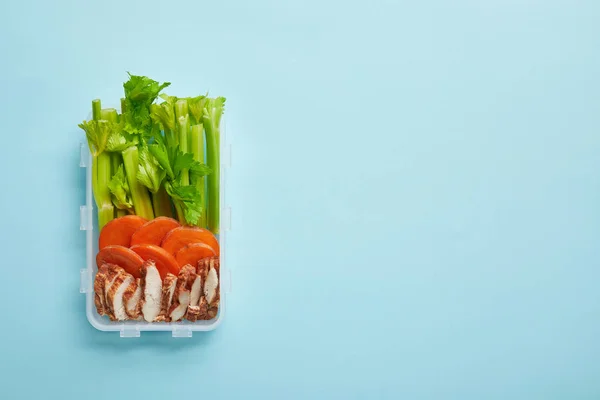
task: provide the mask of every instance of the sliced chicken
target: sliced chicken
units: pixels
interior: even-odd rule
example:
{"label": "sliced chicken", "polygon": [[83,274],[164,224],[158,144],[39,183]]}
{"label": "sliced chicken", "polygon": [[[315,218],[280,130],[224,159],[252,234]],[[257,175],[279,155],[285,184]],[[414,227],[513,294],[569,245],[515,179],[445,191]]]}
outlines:
{"label": "sliced chicken", "polygon": [[141,268],[142,284],[142,295],[141,309],[144,319],[148,322],[152,322],[159,316],[161,307],[162,281],[157,268],[153,261],[145,261]]}
{"label": "sliced chicken", "polygon": [[200,316],[200,311],[201,311],[199,306],[193,306],[189,305],[187,310],[186,317],[186,319],[192,322],[194,322],[198,320]]}
{"label": "sliced chicken", "polygon": [[94,300],[97,312],[100,315],[105,315],[104,298],[104,293],[105,281],[109,268],[108,264],[104,264],[99,268],[95,277],[94,286],[95,297]]}
{"label": "sliced chicken", "polygon": [[108,315],[111,320],[120,321],[129,319],[138,320],[144,319],[149,322],[166,321],[179,321],[184,317],[191,321],[214,319],[217,314],[220,301],[220,284],[219,279],[220,265],[218,257],[208,257],[198,263],[197,269],[190,265],[183,266],[178,275],[168,274],[163,281],[153,261],[146,261],[141,268],[142,279],[135,279],[122,268],[113,264],[104,264],[99,268],[94,281],[95,303],[98,314],[103,315]]}
{"label": "sliced chicken", "polygon": [[110,309],[109,316],[112,320],[122,321],[128,319],[128,316],[126,310],[126,304],[123,298],[125,291],[133,284],[135,284],[135,278],[130,274],[124,271],[120,273],[112,284],[107,294],[107,303]]}
{"label": "sliced chicken", "polygon": [[218,310],[220,300],[216,300],[211,304],[209,305],[205,297],[202,296],[199,304],[197,312],[198,313],[197,320],[210,320],[216,317]]}
{"label": "sliced chicken", "polygon": [[207,257],[202,259],[198,262],[197,269],[197,273],[202,276],[204,280],[210,269],[213,268],[215,269],[218,275],[220,275],[220,260],[218,256],[211,257]]}
{"label": "sliced chicken", "polygon": [[176,287],[178,277],[168,272],[163,282],[161,300],[161,308],[159,316],[157,317],[157,321],[162,322],[167,322],[170,320],[169,313]]}
{"label": "sliced chicken", "polygon": [[116,265],[110,265],[105,281],[104,294],[104,298],[105,310],[106,314],[109,314],[111,309],[111,305],[108,300],[108,294],[112,286],[117,279],[120,275],[126,273],[124,269]]}
{"label": "sliced chicken", "polygon": [[207,302],[210,306],[216,299],[217,301],[218,293],[219,279],[215,268],[210,268],[204,284],[204,288],[203,292]]}
{"label": "sliced chicken", "polygon": [[130,319],[137,320],[141,320],[141,311],[140,307],[141,303],[142,291],[141,279],[138,279],[129,286],[123,295],[123,300],[125,304],[125,311]]}
{"label": "sliced chicken", "polygon": [[94,284],[95,298],[95,303],[98,314],[103,315],[108,315],[110,307],[107,302],[106,296],[107,291],[120,273],[125,271],[118,266],[113,264],[102,264],[96,275]]}
{"label": "sliced chicken", "polygon": [[178,276],[176,288],[172,304],[170,308],[169,317],[171,321],[178,321],[182,319],[186,313],[190,300],[190,292],[196,275],[195,268],[188,264],[182,267]]}
{"label": "sliced chicken", "polygon": [[193,318],[197,312],[197,319],[204,320],[209,320],[213,318],[217,315],[220,301],[219,275],[220,269],[220,262],[218,257],[209,257],[199,261],[198,266],[198,274],[202,276],[203,282],[203,287],[202,296],[199,303],[198,310],[193,309],[191,315]]}
{"label": "sliced chicken", "polygon": [[200,299],[202,291],[202,280],[201,276],[195,273],[194,274],[194,280],[191,287],[190,292],[190,306],[198,306]]}
{"label": "sliced chicken", "polygon": [[190,294],[190,303],[187,310],[185,318],[191,321],[196,321],[198,317],[199,313],[199,308],[198,306],[202,292],[202,279],[200,275],[195,274],[194,280],[191,287]]}

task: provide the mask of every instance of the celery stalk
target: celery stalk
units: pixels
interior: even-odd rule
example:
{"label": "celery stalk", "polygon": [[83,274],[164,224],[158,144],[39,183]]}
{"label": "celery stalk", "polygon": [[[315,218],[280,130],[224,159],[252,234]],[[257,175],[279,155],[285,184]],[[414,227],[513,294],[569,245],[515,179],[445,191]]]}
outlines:
{"label": "celery stalk", "polygon": [[[100,231],[106,223],[114,218],[114,207],[111,200],[111,195],[108,187],[108,183],[111,178],[111,159],[109,154],[103,151],[107,135],[100,133],[101,127],[96,124],[87,128],[95,132],[91,134],[95,139],[95,143],[92,143],[94,150],[92,153],[92,181],[93,191],[98,211],[98,225]],[[92,100],[92,111],[93,119],[97,124],[102,118],[101,103],[99,99]],[[80,127],[85,128],[81,124]],[[88,134],[86,129],[86,135]]]}
{"label": "celery stalk", "polygon": [[[101,109],[100,116],[101,114],[101,119],[107,120],[116,124],[118,121],[118,114],[116,109],[112,108],[108,108],[106,109]],[[110,154],[111,160],[111,169],[110,176],[114,175],[118,169],[118,168],[121,163],[121,155],[117,152],[113,152]]]}
{"label": "celery stalk", "polygon": [[92,101],[92,118],[93,120],[97,120],[101,119],[101,103],[100,99],[96,99]]}
{"label": "celery stalk", "polygon": [[164,131],[167,145],[173,148],[177,146],[178,142],[177,136],[175,132],[172,130],[168,129]]}
{"label": "celery stalk", "polygon": [[111,177],[117,171],[122,162],[120,154],[116,152],[112,153],[110,153],[111,163]]}
{"label": "celery stalk", "polygon": [[154,217],[153,207],[149,193],[145,186],[140,183],[137,178],[138,168],[138,147],[132,146],[122,152],[127,180],[130,188],[132,201],[134,206],[135,214],[149,220],[153,219]]}
{"label": "celery stalk", "polygon": [[220,172],[220,144],[219,131],[209,124],[206,128],[207,154],[207,163],[212,170],[212,173],[207,177],[208,189],[208,199],[207,203],[208,207],[207,214],[207,227],[215,234],[219,234],[219,228],[220,212],[219,208],[220,194],[219,192],[220,188],[219,182]]}
{"label": "celery stalk", "polygon": [[182,206],[179,202],[175,202],[175,204],[174,204],[177,216],[178,221],[183,225],[186,225],[185,215],[184,210]]}
{"label": "celery stalk", "polygon": [[[93,191],[95,196],[97,208],[101,206],[96,195],[98,183],[97,182],[97,157],[93,155],[92,160],[92,181]],[[101,99],[94,99],[92,102],[92,119],[96,121],[101,119]]]}
{"label": "celery stalk", "polygon": [[[126,210],[118,209],[117,207],[116,212],[116,217],[119,218],[127,215],[127,211]],[[121,98],[120,105],[121,103],[121,114],[124,112],[126,107],[125,102],[125,98]],[[122,157],[119,153],[117,160],[119,160],[119,164],[122,163]],[[118,165],[116,165],[114,170],[112,171],[117,171],[118,167]]]}
{"label": "celery stalk", "polygon": [[162,216],[171,217],[173,216],[172,211],[171,201],[169,196],[165,189],[163,184],[157,193],[152,193],[152,198],[154,209],[154,213],[155,217]]}
{"label": "celery stalk", "polygon": [[[180,99],[175,104],[175,112],[177,123],[178,121],[179,145],[180,149],[184,154],[189,152],[189,125],[188,102],[184,99]],[[181,184],[185,186],[189,185],[189,171],[186,169],[184,169],[181,174]]]}
{"label": "celery stalk", "polygon": [[104,109],[101,109],[100,116],[102,117],[99,119],[102,119],[110,121],[116,123],[118,119],[118,114],[116,109],[112,108],[108,108]]}
{"label": "celery stalk", "polygon": [[[111,176],[112,176],[117,172],[119,168],[123,163],[122,157],[120,152],[112,152],[114,153],[110,153],[111,159]],[[127,210],[121,209],[115,207],[115,213],[117,218],[127,215]]]}
{"label": "celery stalk", "polygon": [[169,148],[175,148],[178,144],[174,108],[174,104],[170,102],[164,102],[159,105],[154,103],[150,107],[151,119],[163,129],[166,143]]}
{"label": "celery stalk", "polygon": [[160,165],[160,163],[151,153],[147,142],[143,142],[138,149],[138,169],[137,178],[138,182],[145,186],[152,195],[153,210],[155,216],[172,216],[170,199],[164,187],[164,181],[166,173]]}
{"label": "celery stalk", "polygon": [[[184,154],[190,152],[188,146],[189,141],[188,137],[189,125],[189,120],[187,116],[183,117],[183,116],[178,119],[179,127],[179,145],[180,149]],[[188,169],[183,169],[181,173],[181,184],[185,186],[190,185],[189,177],[189,173]]]}
{"label": "celery stalk", "polygon": [[100,231],[103,226],[114,218],[114,207],[111,200],[111,195],[107,185],[110,180],[111,162],[111,157],[109,153],[104,152],[97,156],[97,166],[97,193],[96,195],[97,199],[101,199],[101,203],[98,206],[98,224]]}
{"label": "celery stalk", "polygon": [[181,99],[176,101],[175,106],[175,114],[177,122],[181,117],[187,117],[188,115],[189,110],[188,103],[186,99]]}
{"label": "celery stalk", "polygon": [[207,227],[215,234],[219,234],[220,200],[220,121],[224,108],[225,98],[221,97],[207,99],[203,114],[203,124],[206,136],[206,153],[207,165],[212,169],[212,173],[207,176],[207,203],[208,207],[207,212]]}
{"label": "celery stalk", "polygon": [[[198,125],[192,125],[190,134],[191,146],[191,151],[195,160],[201,163],[204,163],[204,139],[203,124]],[[205,180],[203,176],[191,177],[192,184],[197,187],[200,194],[200,202],[202,210],[200,217],[198,221],[198,226],[202,227],[206,227],[206,195]]]}

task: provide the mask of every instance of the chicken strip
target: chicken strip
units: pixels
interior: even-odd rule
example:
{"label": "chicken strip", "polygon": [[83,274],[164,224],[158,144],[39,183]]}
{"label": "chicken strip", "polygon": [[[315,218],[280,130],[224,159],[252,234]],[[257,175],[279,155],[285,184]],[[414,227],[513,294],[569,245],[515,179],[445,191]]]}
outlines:
{"label": "chicken strip", "polygon": [[130,319],[135,320],[141,320],[141,304],[142,292],[141,279],[139,278],[129,286],[123,295],[123,300],[126,305],[125,311]]}
{"label": "chicken strip", "polygon": [[117,277],[109,289],[107,296],[107,303],[110,309],[109,316],[112,320],[122,321],[129,319],[126,310],[126,304],[124,301],[123,296],[126,290],[133,284],[135,284],[135,278],[130,274],[124,271],[123,270]]}
{"label": "chicken strip", "polygon": [[97,311],[99,315],[107,315],[110,307],[108,305],[106,299],[106,293],[120,272],[125,272],[122,268],[113,264],[103,264],[99,268],[95,278],[94,287],[95,296],[94,300]]}
{"label": "chicken strip", "polygon": [[195,272],[195,268],[188,264],[181,268],[177,281],[175,293],[169,314],[170,321],[178,321],[182,319],[186,313],[190,300],[190,291],[196,276]]}
{"label": "chicken strip", "polygon": [[176,287],[178,277],[168,272],[163,282],[161,300],[161,308],[160,313],[156,320],[158,322],[167,322],[170,320],[169,313]]}
{"label": "chicken strip", "polygon": [[154,262],[152,261],[145,261],[141,268],[142,284],[142,294],[141,309],[144,319],[148,322],[152,322],[157,318],[160,313],[161,306],[162,280]]}

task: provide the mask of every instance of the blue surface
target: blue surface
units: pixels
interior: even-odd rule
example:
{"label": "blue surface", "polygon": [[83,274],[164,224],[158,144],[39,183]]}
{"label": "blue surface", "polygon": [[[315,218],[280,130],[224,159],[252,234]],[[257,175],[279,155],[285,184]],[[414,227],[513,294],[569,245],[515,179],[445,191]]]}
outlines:
{"label": "blue surface", "polygon": [[[0,114],[2,142],[2,263],[0,376],[3,398],[42,398],[51,393],[70,399],[199,397],[203,398],[588,399],[600,399],[600,245],[600,5],[597,1],[499,0],[334,2],[257,0],[250,2],[129,2],[105,1],[102,6],[73,2],[17,1],[0,4]],[[83,172],[77,167],[80,132],[76,126],[87,114],[93,97],[117,104],[126,70],[173,82],[172,94],[214,93],[228,96],[227,119],[235,150],[228,195],[233,209],[233,230],[228,244],[234,285],[225,322],[216,332],[178,341],[165,334],[143,334],[139,340],[122,340],[117,335],[97,332],[86,322],[83,296],[78,293],[80,268],[84,265],[84,234],[78,230],[78,206],[84,202]]]}

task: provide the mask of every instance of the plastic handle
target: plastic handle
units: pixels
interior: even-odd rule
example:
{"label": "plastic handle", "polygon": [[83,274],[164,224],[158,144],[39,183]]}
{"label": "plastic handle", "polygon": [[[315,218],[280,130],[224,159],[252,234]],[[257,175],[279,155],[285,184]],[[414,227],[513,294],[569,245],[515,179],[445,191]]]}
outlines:
{"label": "plastic handle", "polygon": [[190,328],[189,327],[181,326],[175,326],[172,331],[172,337],[177,338],[191,338],[192,336],[192,332]]}
{"label": "plastic handle", "polygon": [[88,159],[88,149],[85,144],[86,143],[81,143],[80,146],[80,161],[79,166],[83,168],[86,167],[86,162]]}
{"label": "plastic handle", "polygon": [[87,269],[80,269],[80,293],[87,293],[88,283],[88,278]]}
{"label": "plastic handle", "polygon": [[135,326],[126,326],[120,329],[120,337],[123,338],[138,338],[141,336],[140,332],[139,327]]}

